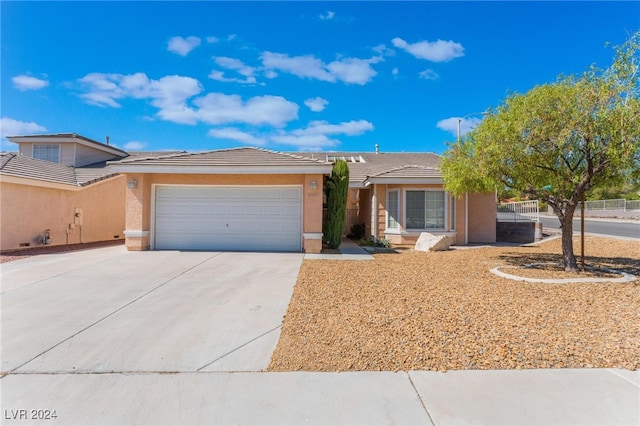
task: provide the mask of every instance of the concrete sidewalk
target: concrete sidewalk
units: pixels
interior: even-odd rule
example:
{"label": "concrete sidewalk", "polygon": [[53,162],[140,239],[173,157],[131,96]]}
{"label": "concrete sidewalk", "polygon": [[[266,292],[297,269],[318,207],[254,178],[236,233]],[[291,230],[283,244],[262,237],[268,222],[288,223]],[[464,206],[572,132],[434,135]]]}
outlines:
{"label": "concrete sidewalk", "polygon": [[358,260],[356,261],[365,260],[374,260],[374,257],[360,246],[348,238],[343,238],[339,248],[340,254],[306,254],[304,258],[312,260]]}
{"label": "concrete sidewalk", "polygon": [[[46,424],[83,425],[87,424],[222,425],[232,424],[247,425],[462,425],[636,425],[640,423],[640,373],[623,370],[587,369],[581,370],[525,370],[521,371],[381,372],[312,373],[308,372],[270,373],[261,372],[127,373],[93,374],[12,374],[2,379],[2,425]],[[36,417],[42,412],[30,410],[55,410],[56,418],[38,422]]]}

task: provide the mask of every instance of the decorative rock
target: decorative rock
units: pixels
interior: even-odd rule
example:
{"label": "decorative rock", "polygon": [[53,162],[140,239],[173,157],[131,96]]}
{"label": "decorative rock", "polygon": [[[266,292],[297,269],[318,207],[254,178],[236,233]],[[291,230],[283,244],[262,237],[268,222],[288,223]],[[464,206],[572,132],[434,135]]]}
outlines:
{"label": "decorative rock", "polygon": [[444,235],[436,235],[426,232],[420,233],[420,235],[416,243],[415,248],[416,251],[445,251],[449,249],[450,245],[450,241],[448,237]]}

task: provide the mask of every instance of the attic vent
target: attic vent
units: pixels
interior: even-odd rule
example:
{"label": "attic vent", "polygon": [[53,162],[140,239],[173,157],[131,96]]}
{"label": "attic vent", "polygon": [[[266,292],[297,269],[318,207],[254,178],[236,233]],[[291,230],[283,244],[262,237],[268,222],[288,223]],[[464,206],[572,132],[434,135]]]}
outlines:
{"label": "attic vent", "polygon": [[327,161],[333,163],[338,160],[343,160],[349,163],[366,163],[366,161],[359,155],[357,156],[327,156]]}

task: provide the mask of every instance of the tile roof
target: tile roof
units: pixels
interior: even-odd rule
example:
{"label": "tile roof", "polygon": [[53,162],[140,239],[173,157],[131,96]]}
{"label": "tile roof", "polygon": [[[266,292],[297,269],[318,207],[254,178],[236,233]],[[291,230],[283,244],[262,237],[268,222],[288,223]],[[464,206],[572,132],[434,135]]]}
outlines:
{"label": "tile roof", "polygon": [[413,165],[400,167],[370,176],[370,178],[376,177],[381,178],[440,178],[442,176],[438,168]]}
{"label": "tile roof", "polygon": [[[437,178],[441,177],[438,167],[442,156],[432,153],[421,152],[413,153],[390,153],[382,152],[377,154],[372,152],[309,152],[307,153],[297,153],[300,155],[325,160],[330,157],[347,157],[362,158],[365,162],[348,162],[350,174],[350,182],[355,183],[363,183],[370,177],[392,172],[399,178],[416,177],[433,177]],[[394,177],[392,173],[388,177]]]}
{"label": "tile roof", "polygon": [[83,187],[95,182],[117,175],[111,169],[105,162],[77,168],[47,161],[39,160],[13,153],[3,152],[0,155],[0,174],[4,175],[24,178],[69,185]]}
{"label": "tile roof", "polygon": [[298,166],[327,165],[327,161],[289,153],[285,153],[252,147],[241,147],[194,153],[177,153],[164,154],[153,157],[132,156],[127,158],[109,163],[114,165],[139,164],[154,166],[173,166],[188,167],[192,166],[211,167],[227,167],[250,166],[262,167],[267,166]]}

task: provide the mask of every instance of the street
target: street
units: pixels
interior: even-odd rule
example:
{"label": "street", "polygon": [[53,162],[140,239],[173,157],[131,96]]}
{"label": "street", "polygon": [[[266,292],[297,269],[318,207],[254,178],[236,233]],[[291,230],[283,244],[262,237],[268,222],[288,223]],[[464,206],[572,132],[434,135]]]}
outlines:
{"label": "street", "polygon": [[[640,238],[640,221],[633,222],[629,221],[621,221],[601,219],[593,219],[585,218],[585,232],[590,233],[614,236],[636,238]],[[560,229],[559,219],[554,216],[541,216],[540,220],[543,224],[543,229]],[[580,217],[573,219],[573,227],[574,235],[580,233]]]}

